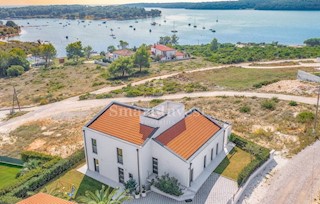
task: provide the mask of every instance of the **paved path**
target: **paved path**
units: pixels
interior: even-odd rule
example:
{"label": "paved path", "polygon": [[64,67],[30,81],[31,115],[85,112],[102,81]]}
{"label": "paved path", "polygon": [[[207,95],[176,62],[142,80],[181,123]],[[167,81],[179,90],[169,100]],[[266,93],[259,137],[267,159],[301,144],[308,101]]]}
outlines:
{"label": "paved path", "polygon": [[[193,200],[190,204],[226,204],[227,202],[238,189],[237,184],[235,181],[228,179],[217,174],[213,173],[202,186],[198,192]],[[128,204],[180,204],[185,202],[178,202],[171,199],[155,193],[149,192],[147,195],[147,197],[135,200],[132,200],[124,203]]]}

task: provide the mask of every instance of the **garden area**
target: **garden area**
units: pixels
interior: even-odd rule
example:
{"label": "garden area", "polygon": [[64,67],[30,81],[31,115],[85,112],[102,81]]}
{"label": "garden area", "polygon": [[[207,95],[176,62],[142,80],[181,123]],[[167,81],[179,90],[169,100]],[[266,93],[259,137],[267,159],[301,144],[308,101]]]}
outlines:
{"label": "garden area", "polygon": [[0,161],[0,189],[5,186],[10,184],[12,182],[16,180],[16,177],[18,173],[19,173],[22,168],[23,167],[8,164],[2,163]]}

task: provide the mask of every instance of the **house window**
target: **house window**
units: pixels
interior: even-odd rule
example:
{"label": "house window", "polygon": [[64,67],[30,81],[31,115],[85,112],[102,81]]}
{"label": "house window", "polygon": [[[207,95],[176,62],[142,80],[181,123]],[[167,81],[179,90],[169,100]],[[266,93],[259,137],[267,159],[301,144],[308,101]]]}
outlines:
{"label": "house window", "polygon": [[99,172],[99,160],[94,158],[94,168],[96,172]]}
{"label": "house window", "polygon": [[158,159],[156,158],[152,158],[153,172],[154,174],[158,175]]}
{"label": "house window", "polygon": [[193,180],[193,169],[194,168],[190,169],[190,184]]}
{"label": "house window", "polygon": [[124,183],[124,170],[122,168],[118,168],[119,180],[120,183]]}
{"label": "house window", "polygon": [[129,173],[129,179],[133,179],[133,177],[132,173]]}
{"label": "house window", "polygon": [[211,152],[211,162],[213,159],[213,155],[214,149],[212,147]]}
{"label": "house window", "polygon": [[92,139],[91,142],[92,140],[92,147],[93,153],[97,154],[97,144],[96,139]]}
{"label": "house window", "polygon": [[218,155],[219,151],[219,143],[217,143],[216,146],[216,155]]}
{"label": "house window", "polygon": [[117,149],[117,159],[118,163],[123,164],[123,153],[122,149],[118,148]]}
{"label": "house window", "polygon": [[203,165],[205,169],[206,167],[206,154],[204,157],[204,165]]}

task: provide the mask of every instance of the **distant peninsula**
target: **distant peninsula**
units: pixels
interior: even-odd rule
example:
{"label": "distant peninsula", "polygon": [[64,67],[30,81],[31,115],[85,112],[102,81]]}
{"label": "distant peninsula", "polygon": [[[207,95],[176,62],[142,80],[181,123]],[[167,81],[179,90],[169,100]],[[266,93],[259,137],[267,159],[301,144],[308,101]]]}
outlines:
{"label": "distant peninsula", "polygon": [[236,9],[234,10],[244,9],[267,10],[320,10],[320,0],[240,0],[238,1],[223,1],[209,2],[191,3],[187,2],[167,3],[143,3],[127,4],[127,6],[148,8],[170,8],[185,9],[220,10],[231,10]]}
{"label": "distant peninsula", "polygon": [[29,6],[25,7],[5,8],[0,8],[0,19],[7,19],[30,18],[52,18],[75,19],[82,19],[99,20],[103,19],[122,20],[137,19],[153,17],[157,17],[161,15],[161,10],[152,9],[148,11],[141,7],[125,6],[97,6],[75,5],[51,5],[49,6]]}

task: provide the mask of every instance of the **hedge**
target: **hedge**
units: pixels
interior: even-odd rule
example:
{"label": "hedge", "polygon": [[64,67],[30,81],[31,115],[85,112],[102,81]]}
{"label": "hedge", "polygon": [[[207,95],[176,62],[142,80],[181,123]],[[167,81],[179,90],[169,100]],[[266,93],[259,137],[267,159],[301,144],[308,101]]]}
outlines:
{"label": "hedge", "polygon": [[56,157],[46,154],[37,152],[29,151],[25,151],[20,154],[21,156],[21,160],[25,162],[26,162],[31,159],[43,160],[47,160],[46,161],[50,160],[54,158],[58,158],[60,157]]}
{"label": "hedge", "polygon": [[20,199],[22,198],[18,198],[13,196],[1,196],[0,199],[0,204],[11,204],[16,203],[22,200]]}
{"label": "hedge", "polygon": [[247,140],[236,135],[232,133],[229,140],[236,144],[236,146],[245,151],[248,152],[246,149],[247,144],[253,145],[254,146],[258,149],[260,150],[258,154],[256,156],[255,154],[255,159],[250,162],[240,173],[237,180],[238,185],[240,186],[244,184],[253,172],[261,166],[269,159],[270,155],[270,150],[254,143]]}
{"label": "hedge", "polygon": [[35,191],[37,189],[41,187],[53,179],[77,164],[85,158],[84,150],[82,149],[69,157],[65,159],[61,159],[50,168],[48,169],[42,169],[42,172],[36,177],[34,177],[18,187],[12,190],[8,195],[23,198],[27,196],[27,192],[31,191]]}

